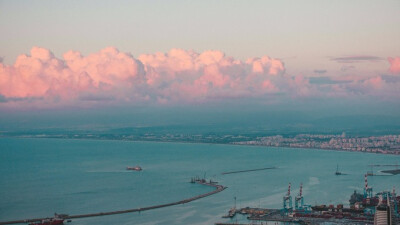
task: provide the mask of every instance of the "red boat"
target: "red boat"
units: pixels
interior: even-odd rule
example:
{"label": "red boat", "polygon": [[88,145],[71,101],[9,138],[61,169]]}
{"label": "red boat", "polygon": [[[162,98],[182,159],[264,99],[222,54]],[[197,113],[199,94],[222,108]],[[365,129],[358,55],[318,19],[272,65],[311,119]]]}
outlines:
{"label": "red boat", "polygon": [[51,219],[47,219],[35,222],[29,223],[29,225],[57,225],[64,224],[64,219],[56,218],[49,218]]}

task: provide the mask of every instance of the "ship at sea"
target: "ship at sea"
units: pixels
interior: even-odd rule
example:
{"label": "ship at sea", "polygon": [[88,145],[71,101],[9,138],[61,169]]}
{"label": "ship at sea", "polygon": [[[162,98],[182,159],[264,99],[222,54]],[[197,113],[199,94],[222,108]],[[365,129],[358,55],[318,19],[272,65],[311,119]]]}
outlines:
{"label": "ship at sea", "polygon": [[[59,214],[55,213],[55,216],[52,218],[48,218],[38,221],[29,223],[29,225],[59,225],[64,224],[65,219],[69,216],[66,214]],[[67,222],[71,222],[71,220],[67,220]]]}
{"label": "ship at sea", "polygon": [[127,170],[141,171],[143,169],[139,166],[134,166],[136,167],[127,167]]}
{"label": "ship at sea", "polygon": [[51,218],[53,219],[47,219],[36,222],[29,223],[29,225],[58,225],[63,224],[64,220],[62,219],[55,219]]}

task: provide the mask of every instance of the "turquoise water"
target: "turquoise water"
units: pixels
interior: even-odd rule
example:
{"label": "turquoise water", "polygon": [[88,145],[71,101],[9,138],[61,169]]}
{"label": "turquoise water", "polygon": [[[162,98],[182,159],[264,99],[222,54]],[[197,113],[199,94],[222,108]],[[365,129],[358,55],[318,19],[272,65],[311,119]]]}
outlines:
{"label": "turquoise water", "polygon": [[[303,183],[303,191],[306,204],[331,204],[346,203],[354,190],[362,191],[364,183],[364,175],[369,168],[368,164],[395,164],[400,162],[400,156],[327,151],[318,150],[222,145],[143,142],[48,139],[30,139],[0,138],[0,221],[51,216],[54,212],[72,214],[78,214],[126,209],[167,203],[210,191],[213,188],[189,183],[190,178],[195,175],[210,177],[229,187],[224,192],[183,205],[174,206],[145,212],[73,220],[71,225],[102,224],[211,224],[228,220],[220,218],[233,206],[233,199],[236,195],[238,207],[253,206],[281,208],[282,197],[286,192],[288,183],[291,182],[293,187],[293,198],[298,192],[299,183]],[[390,190],[395,186],[400,190],[400,175],[395,176],[379,176],[369,177],[369,183],[375,191]],[[225,175],[221,175],[222,172],[260,168],[274,166],[279,169]],[[126,166],[142,165],[143,172],[125,171]],[[337,163],[341,171],[349,174],[344,176],[334,176]],[[379,167],[374,170],[379,174]]]}

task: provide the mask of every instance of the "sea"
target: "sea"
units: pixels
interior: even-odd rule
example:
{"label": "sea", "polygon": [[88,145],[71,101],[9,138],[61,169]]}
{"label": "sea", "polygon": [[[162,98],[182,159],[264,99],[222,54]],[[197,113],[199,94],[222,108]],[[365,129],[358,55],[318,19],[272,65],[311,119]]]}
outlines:
{"label": "sea", "polygon": [[[389,167],[371,167],[372,164],[399,164],[400,156],[377,154],[293,148],[283,148],[213,144],[145,142],[106,140],[88,140],[29,138],[0,138],[0,221],[16,220],[30,218],[51,217],[54,213],[73,214],[95,213],[144,207],[177,201],[211,191],[212,187],[189,183],[190,179],[195,176],[204,177],[217,181],[228,188],[222,192],[185,204],[147,211],[116,215],[89,218],[73,219],[70,225],[103,225],[116,224],[120,225],[139,224],[147,225],[166,224],[186,225],[191,224],[213,224],[217,222],[246,222],[245,218],[226,219],[220,218],[236,203],[237,208],[246,207],[282,208],[282,200],[291,182],[293,199],[298,193],[300,184],[303,183],[303,193],[305,204],[347,204],[351,194],[355,191],[363,193],[364,175],[371,170],[379,176],[368,176],[368,184],[373,187],[374,193],[382,191],[392,191],[393,187],[400,193],[400,175],[388,175],[380,172]],[[226,172],[263,168],[277,167],[273,169],[221,175]],[[139,172],[126,170],[126,166],[140,166],[144,169]],[[338,166],[343,175],[338,176],[334,174]]]}

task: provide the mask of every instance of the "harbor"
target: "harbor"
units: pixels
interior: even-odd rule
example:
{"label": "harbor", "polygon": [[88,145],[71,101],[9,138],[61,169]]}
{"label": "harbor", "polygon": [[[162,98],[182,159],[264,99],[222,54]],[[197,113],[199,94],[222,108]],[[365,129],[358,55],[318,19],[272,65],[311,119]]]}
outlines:
{"label": "harbor", "polygon": [[[16,148],[4,149],[3,154],[14,160],[18,159],[19,152],[25,144],[36,148],[27,154],[27,160],[15,165],[7,160],[3,160],[1,166],[5,172],[0,187],[2,193],[7,193],[0,203],[0,222],[26,219],[54,217],[54,212],[70,214],[69,216],[134,209],[175,202],[213,191],[217,188],[189,182],[197,174],[203,179],[206,172],[207,183],[218,181],[218,185],[229,187],[220,193],[184,204],[145,211],[83,218],[73,218],[71,223],[63,223],[70,225],[147,224],[172,224],[176,225],[225,223],[258,224],[264,223],[284,225],[284,222],[246,219],[251,215],[237,212],[244,208],[277,209],[280,214],[283,207],[283,197],[286,193],[290,181],[293,209],[295,211],[295,197],[299,192],[300,183],[303,183],[304,204],[315,206],[324,205],[328,208],[333,205],[343,204],[343,208],[349,208],[349,199],[356,189],[358,196],[363,194],[365,173],[370,170],[370,165],[396,165],[399,159],[389,155],[359,154],[353,153],[290,149],[266,149],[259,147],[216,145],[209,146],[193,144],[112,142],[107,141],[42,139],[9,139],[9,143]],[[389,176],[368,176],[368,186],[373,186],[374,194],[383,190],[391,190],[394,185],[399,196],[400,175]],[[222,172],[247,170],[268,167],[277,167],[277,169],[221,175]],[[234,196],[237,200],[235,217],[224,218],[234,206]],[[392,169],[388,166],[375,166],[374,174],[381,175],[381,170]],[[142,166],[141,172],[126,170],[127,166]],[[75,145],[84,145],[88,147],[84,155]],[[28,170],[24,167],[32,162],[40,162]],[[335,176],[339,163],[339,172],[349,174],[344,176]],[[53,151],[53,145],[63,146],[57,152]],[[56,161],[59,154],[63,155],[62,161]],[[105,154],[93,157],[100,150]],[[46,155],[52,160],[42,161]],[[173,154],[181,156],[176,158],[169,158]],[[47,177],[46,180],[36,178],[38,176]],[[358,202],[355,207],[363,206]],[[154,154],[154,158],[145,159]],[[188,147],[194,150],[188,152]],[[322,159],[316,162],[315,158]]]}
{"label": "harbor", "polygon": [[[374,194],[372,187],[368,185],[368,174],[364,175],[364,194],[355,192],[350,196],[349,203],[349,207],[345,207],[343,204],[316,205],[312,206],[304,203],[303,186],[301,182],[299,192],[294,198],[294,207],[292,204],[291,183],[289,183],[288,189],[282,200],[282,208],[278,209],[247,207],[236,210],[236,196],[235,199],[235,206],[229,210],[227,215],[222,218],[229,218],[232,220],[237,214],[245,216],[252,224],[256,221],[273,222],[278,222],[294,224],[310,224],[314,225],[326,223],[341,224],[352,224],[357,225],[372,224],[381,217],[390,224],[397,224],[400,219],[400,211],[398,206],[400,205],[400,196],[397,196],[395,189],[388,191],[382,191]],[[226,225],[230,223],[215,223],[215,225]]]}

